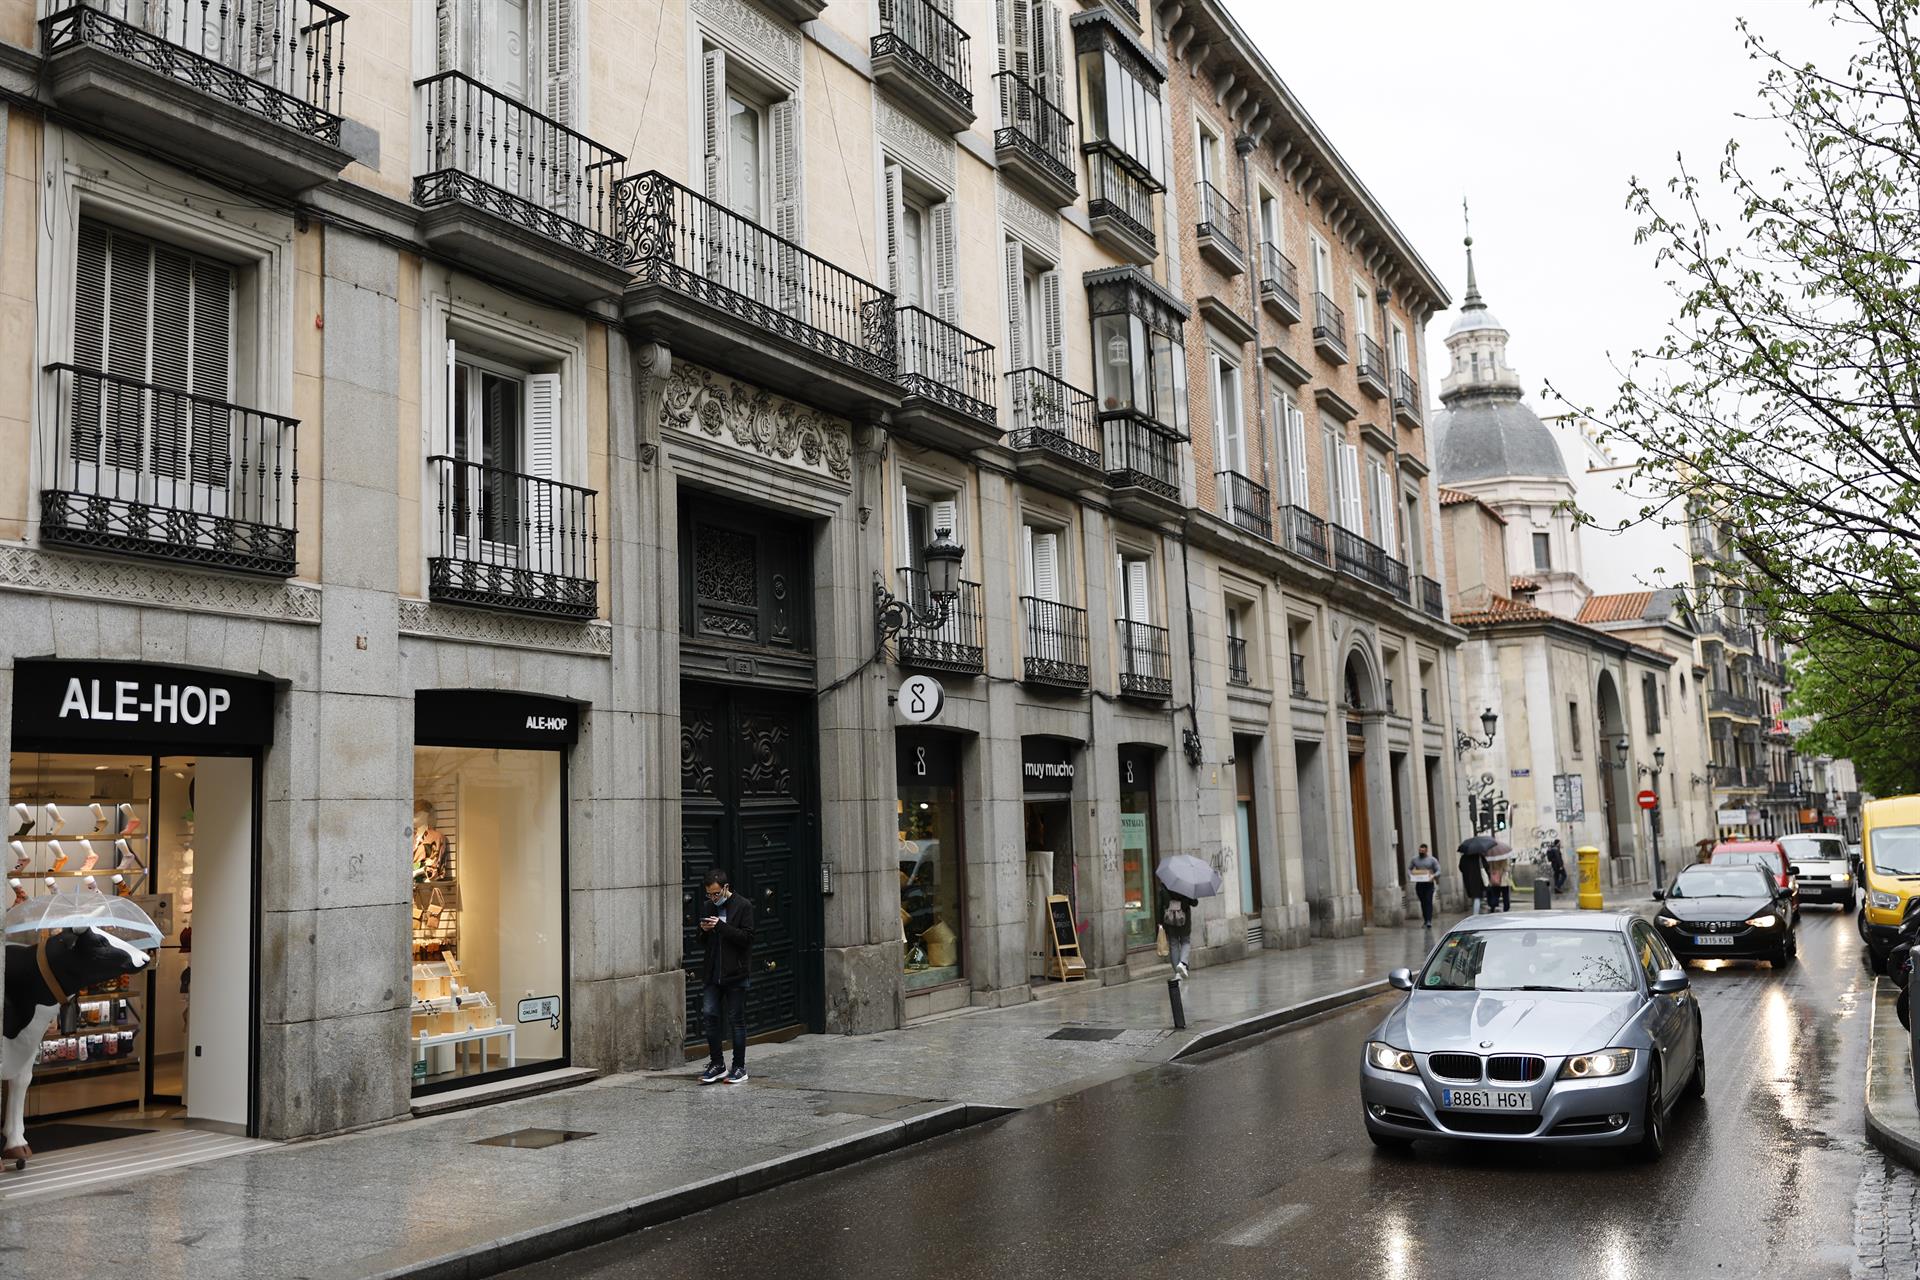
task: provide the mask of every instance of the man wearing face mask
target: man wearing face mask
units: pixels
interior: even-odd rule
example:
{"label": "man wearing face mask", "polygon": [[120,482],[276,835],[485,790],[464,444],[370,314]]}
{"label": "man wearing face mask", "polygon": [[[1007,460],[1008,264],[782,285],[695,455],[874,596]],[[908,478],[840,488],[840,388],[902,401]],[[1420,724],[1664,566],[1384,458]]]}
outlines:
{"label": "man wearing face mask", "polygon": [[[710,1056],[709,1064],[699,1080],[703,1085],[723,1082],[740,1085],[748,1079],[745,1064],[746,1031],[744,1007],[753,934],[753,907],[744,897],[731,893],[728,875],[717,867],[705,875],[704,888],[710,911],[699,921],[705,948],[704,983],[702,1010]],[[723,1059],[723,1032],[730,1032],[733,1044],[732,1070],[728,1070]]]}

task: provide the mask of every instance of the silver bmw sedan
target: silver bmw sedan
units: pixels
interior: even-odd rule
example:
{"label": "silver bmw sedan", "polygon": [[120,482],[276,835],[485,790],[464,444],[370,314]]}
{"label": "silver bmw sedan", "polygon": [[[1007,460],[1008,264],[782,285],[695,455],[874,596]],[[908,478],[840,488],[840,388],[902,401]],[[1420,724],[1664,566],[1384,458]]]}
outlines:
{"label": "silver bmw sedan", "polygon": [[1397,968],[1388,980],[1407,995],[1370,1036],[1360,1073],[1365,1126],[1376,1146],[1402,1149],[1418,1138],[1437,1138],[1559,1144],[1633,1145],[1651,1159],[1665,1148],[1668,1112],[1683,1097],[1700,1098],[1706,1089],[1700,1013],[1685,972],[1648,921],[1628,913],[1550,912],[1467,918],[1444,935],[1417,974]]}

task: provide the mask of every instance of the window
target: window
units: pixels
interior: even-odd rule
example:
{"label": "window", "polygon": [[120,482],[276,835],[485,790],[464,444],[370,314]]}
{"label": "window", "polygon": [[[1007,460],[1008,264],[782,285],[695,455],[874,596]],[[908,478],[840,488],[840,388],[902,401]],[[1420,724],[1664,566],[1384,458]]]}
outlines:
{"label": "window", "polygon": [[1123,553],[1117,557],[1121,582],[1123,615],[1128,621],[1145,624],[1152,622],[1151,597],[1150,559],[1143,556]]}
{"label": "window", "polygon": [[1089,289],[1096,399],[1102,419],[1128,415],[1152,420],[1184,436],[1187,432],[1186,370],[1181,318],[1165,306],[1154,292],[1139,282],[1144,276],[1111,282]]}
{"label": "window", "polygon": [[1403,494],[1404,512],[1400,530],[1401,542],[1401,556],[1414,575],[1424,574],[1423,551],[1419,530],[1419,495],[1415,492],[1410,491]]}
{"label": "window", "polygon": [[957,323],[959,314],[955,204],[951,199],[934,199],[914,189],[901,165],[889,163],[884,166],[883,177],[888,263],[888,287],[900,306],[922,308],[948,324]]}
{"label": "window", "polygon": [[1315,293],[1328,294],[1331,287],[1332,275],[1332,261],[1329,248],[1325,241],[1316,233],[1311,236],[1311,249],[1313,282]]}
{"label": "window", "polygon": [[1028,525],[1024,529],[1026,588],[1028,595],[1045,601],[1060,602],[1062,598],[1062,540],[1060,530]]}
{"label": "window", "polygon": [[1552,568],[1550,545],[1550,535],[1542,532],[1534,532],[1531,537],[1534,570],[1538,572],[1550,572]]}
{"label": "window", "polygon": [[1342,440],[1339,444],[1339,471],[1341,506],[1340,523],[1351,532],[1363,538],[1365,533],[1358,446]]}
{"label": "window", "polygon": [[1239,367],[1221,353],[1217,351],[1208,353],[1213,373],[1215,444],[1218,470],[1248,474],[1245,434],[1243,429],[1240,372]]}
{"label": "window", "polygon": [[1577,757],[1582,751],[1581,719],[1578,701],[1570,701],[1568,705],[1569,709],[1569,720],[1570,738],[1572,751]]}
{"label": "window", "polygon": [[1021,244],[1008,240],[1003,247],[1008,334],[1007,339],[1008,363],[1013,370],[1036,366],[1055,378],[1065,378],[1065,359],[1060,272],[1031,265]]}
{"label": "window", "polygon": [[1379,546],[1390,551],[1397,546],[1394,525],[1394,506],[1393,481],[1386,461],[1377,455],[1369,454],[1366,463],[1367,486],[1365,491],[1368,523],[1372,539]]}
{"label": "window", "polygon": [[1292,490],[1287,499],[1291,504],[1307,510],[1311,509],[1304,417],[1292,392],[1283,392],[1287,449]]}
{"label": "window", "polygon": [[1278,204],[1272,195],[1262,189],[1258,204],[1259,223],[1263,241],[1279,249],[1282,245],[1281,217]]}
{"label": "window", "polygon": [[447,356],[450,403],[446,449],[451,461],[451,518],[455,557],[494,560],[549,534],[555,522],[550,489],[530,487],[522,477],[558,478],[561,378],[557,373],[531,373],[461,349],[449,339]]}
{"label": "window", "polygon": [[[465,71],[497,93],[537,109],[562,124],[575,128],[576,77],[578,34],[576,0],[437,0],[437,71]],[[544,140],[529,139],[536,150]]]}
{"label": "window", "polygon": [[1000,64],[1002,69],[1013,72],[1051,103],[1063,106],[1066,100],[1064,25],[1057,5],[1046,0],[1006,0],[998,6],[1000,25]]}
{"label": "window", "polygon": [[1392,320],[1391,325],[1392,359],[1395,371],[1410,373],[1409,352],[1406,332],[1398,320]]}
{"label": "window", "polygon": [[1228,674],[1230,682],[1242,685],[1250,683],[1249,655],[1246,637],[1246,621],[1247,607],[1238,603],[1229,603],[1225,612],[1225,622],[1227,642]]}
{"label": "window", "polygon": [[1657,676],[1651,673],[1642,673],[1642,689],[1646,728],[1648,735],[1657,734],[1660,730],[1660,703]]}
{"label": "window", "polygon": [[940,530],[947,530],[954,541],[961,541],[958,525],[959,506],[956,496],[950,492],[936,495],[911,489],[903,489],[904,513],[901,536],[904,544],[898,548],[898,564],[911,572],[911,582],[916,604],[925,604],[926,576],[925,548],[932,543]]}
{"label": "window", "polygon": [[[1203,121],[1196,121],[1196,136],[1197,142],[1196,161],[1200,182],[1217,185],[1221,171],[1220,140],[1219,135]],[[1203,221],[1207,211],[1203,210]]]}
{"label": "window", "polygon": [[800,110],[798,101],[755,81],[731,63],[725,50],[714,48],[703,54],[701,166],[705,196],[751,221],[764,224],[776,235],[797,243],[801,238]]}
{"label": "window", "polygon": [[1371,313],[1370,294],[1364,282],[1357,279],[1352,283],[1353,297],[1353,331],[1356,337],[1371,336],[1370,311]]}
{"label": "window", "polygon": [[1081,103],[1080,125],[1084,143],[1103,146],[1128,158],[1158,186],[1164,183],[1161,101],[1158,72],[1123,47],[1103,40],[1100,46],[1080,51]]}

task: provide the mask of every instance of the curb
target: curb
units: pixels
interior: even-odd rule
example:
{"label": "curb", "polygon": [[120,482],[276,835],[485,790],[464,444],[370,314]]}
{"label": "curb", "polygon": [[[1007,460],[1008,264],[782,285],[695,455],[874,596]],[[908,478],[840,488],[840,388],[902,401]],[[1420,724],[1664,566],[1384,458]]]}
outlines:
{"label": "curb", "polygon": [[1384,978],[1293,1005],[1268,1011],[1202,1032],[1172,1055],[1167,1061],[1176,1062],[1267,1031],[1368,1000],[1389,990],[1389,985]]}
{"label": "curb", "polygon": [[465,1248],[432,1260],[372,1273],[365,1280],[476,1280],[603,1243],[758,1192],[816,1174],[832,1171],[1015,1112],[1016,1108],[956,1103],[935,1108],[923,1114],[697,1182],[602,1208]]}
{"label": "curb", "polygon": [[[1890,1098],[1875,1098],[1882,1091],[1890,1093],[1905,1082],[1898,1079],[1899,1052],[1906,1050],[1907,1033],[1901,1028],[1900,1043],[1887,1053],[1891,1061],[1882,1062],[1879,1044],[1881,1012],[1879,994],[1887,978],[1876,978],[1869,1026],[1868,1057],[1865,1086],[1865,1130],[1869,1141],[1883,1152],[1912,1168],[1920,1170],[1920,1132],[1897,1124],[1891,1114],[1893,1109]],[[1890,1082],[1885,1079],[1885,1073],[1893,1073],[1897,1079]]]}

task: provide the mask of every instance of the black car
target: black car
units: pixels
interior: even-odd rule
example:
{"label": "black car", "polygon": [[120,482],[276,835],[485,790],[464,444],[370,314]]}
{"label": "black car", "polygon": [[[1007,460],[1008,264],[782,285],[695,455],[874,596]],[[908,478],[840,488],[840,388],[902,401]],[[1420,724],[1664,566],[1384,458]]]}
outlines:
{"label": "black car", "polygon": [[1655,921],[1666,944],[1681,959],[1731,958],[1768,960],[1779,966],[1791,962],[1798,952],[1790,902],[1764,868],[1754,865],[1697,865],[1684,868],[1665,892],[1655,894],[1664,904]]}

